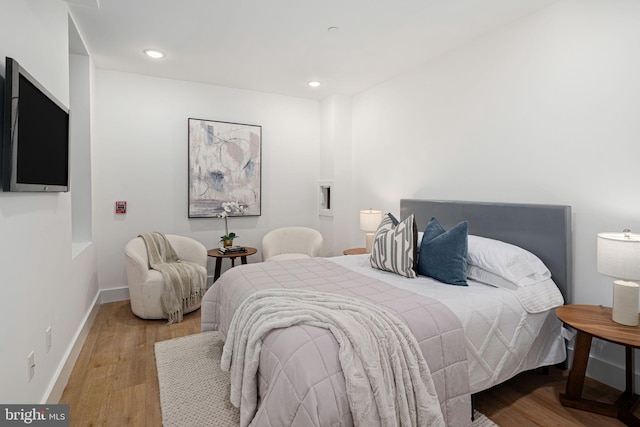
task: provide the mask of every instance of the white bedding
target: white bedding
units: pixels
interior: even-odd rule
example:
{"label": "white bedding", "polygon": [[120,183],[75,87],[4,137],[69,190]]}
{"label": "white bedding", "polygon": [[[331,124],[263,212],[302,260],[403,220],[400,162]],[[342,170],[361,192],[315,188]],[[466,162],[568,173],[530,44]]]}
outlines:
{"label": "white bedding", "polygon": [[[453,311],[459,318],[465,331],[467,355],[469,364],[471,394],[485,390],[510,378],[520,372],[565,361],[566,356],[565,347],[561,333],[562,325],[555,315],[553,308],[564,303],[554,283],[528,287],[523,292],[494,287],[469,280],[469,287],[448,285],[423,276],[411,279],[372,268],[369,261],[369,255],[348,255],[328,259],[360,273],[376,278],[394,286],[439,300]],[[534,312],[542,309],[548,309],[542,312]]]}

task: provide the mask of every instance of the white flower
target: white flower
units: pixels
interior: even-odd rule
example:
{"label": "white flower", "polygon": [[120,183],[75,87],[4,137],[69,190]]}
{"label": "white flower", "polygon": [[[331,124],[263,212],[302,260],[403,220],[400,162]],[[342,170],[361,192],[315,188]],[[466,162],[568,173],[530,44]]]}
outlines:
{"label": "white flower", "polygon": [[222,203],[223,213],[226,216],[231,213],[236,213],[242,215],[244,214],[245,207],[235,200],[234,202],[224,202]]}
{"label": "white flower", "polygon": [[241,205],[239,202],[235,201],[236,202],[223,202],[222,205],[223,211],[217,214],[217,217],[225,219],[225,235],[221,236],[221,240],[231,240],[236,237],[235,233],[229,233],[228,228],[228,218],[230,214],[237,214],[244,215],[245,211],[245,206]]}

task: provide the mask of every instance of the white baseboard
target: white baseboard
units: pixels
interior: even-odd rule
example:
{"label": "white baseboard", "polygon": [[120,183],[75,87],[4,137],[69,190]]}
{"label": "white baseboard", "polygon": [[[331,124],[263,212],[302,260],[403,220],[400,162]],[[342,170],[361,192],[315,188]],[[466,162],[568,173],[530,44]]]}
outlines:
{"label": "white baseboard", "polygon": [[[610,361],[604,360],[590,355],[587,367],[586,376],[604,384],[622,391],[625,389],[625,374],[626,376],[625,366],[621,366]],[[640,385],[640,377],[637,371],[634,374],[634,390],[637,390]],[[573,357],[573,347],[568,348],[567,359],[569,362],[569,367]]]}
{"label": "white baseboard", "polygon": [[[123,286],[107,289],[102,289],[100,292],[100,303],[103,304],[111,302],[129,300],[130,298],[128,286]],[[213,284],[213,276],[207,276],[207,284]],[[211,285],[207,286],[210,287]]]}
{"label": "white baseboard", "polygon": [[45,398],[43,404],[54,404],[58,403],[68,382],[69,378],[92,326],[100,306],[100,293],[98,293],[92,303],[91,308],[81,323],[71,345],[68,349],[58,370],[54,376],[49,389],[45,394]]}
{"label": "white baseboard", "polygon": [[130,299],[128,286],[114,288],[106,289],[102,289],[100,293],[100,303],[103,304],[111,302],[122,301]]}

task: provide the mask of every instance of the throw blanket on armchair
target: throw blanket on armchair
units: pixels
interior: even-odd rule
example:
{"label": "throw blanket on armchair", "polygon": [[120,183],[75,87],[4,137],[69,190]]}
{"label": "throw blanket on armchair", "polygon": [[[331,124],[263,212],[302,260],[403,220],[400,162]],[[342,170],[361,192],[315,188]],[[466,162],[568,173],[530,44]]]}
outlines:
{"label": "throw blanket on armchair", "polygon": [[363,300],[334,294],[296,289],[268,289],[254,293],[244,301],[233,316],[222,355],[221,368],[231,373],[231,402],[241,409],[241,426],[247,426],[255,414],[257,406],[256,383],[262,340],[271,330],[301,324],[306,324],[328,329],[332,332],[340,346],[339,357],[345,377],[350,407],[355,426],[444,426],[444,420],[431,374],[416,339],[406,324],[385,310]]}
{"label": "throw blanket on armchair", "polygon": [[164,284],[161,301],[163,309],[167,315],[169,324],[181,322],[183,318],[183,312],[191,306],[200,302],[206,290],[206,275],[197,264],[179,259],[174,249],[163,233],[155,232],[141,234],[140,237],[144,240],[147,250],[150,267],[162,273]]}

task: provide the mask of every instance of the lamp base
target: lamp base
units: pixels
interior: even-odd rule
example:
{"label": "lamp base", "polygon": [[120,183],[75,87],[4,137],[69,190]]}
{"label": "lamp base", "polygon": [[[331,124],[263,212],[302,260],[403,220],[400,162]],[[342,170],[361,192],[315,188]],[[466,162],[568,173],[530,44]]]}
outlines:
{"label": "lamp base", "polygon": [[612,319],[614,322],[629,326],[636,326],[639,324],[638,317],[639,305],[640,285],[634,282],[619,280],[613,281],[613,296]]}
{"label": "lamp base", "polygon": [[372,249],[373,241],[374,241],[375,233],[366,233],[366,242],[365,251],[367,254],[371,253]]}

